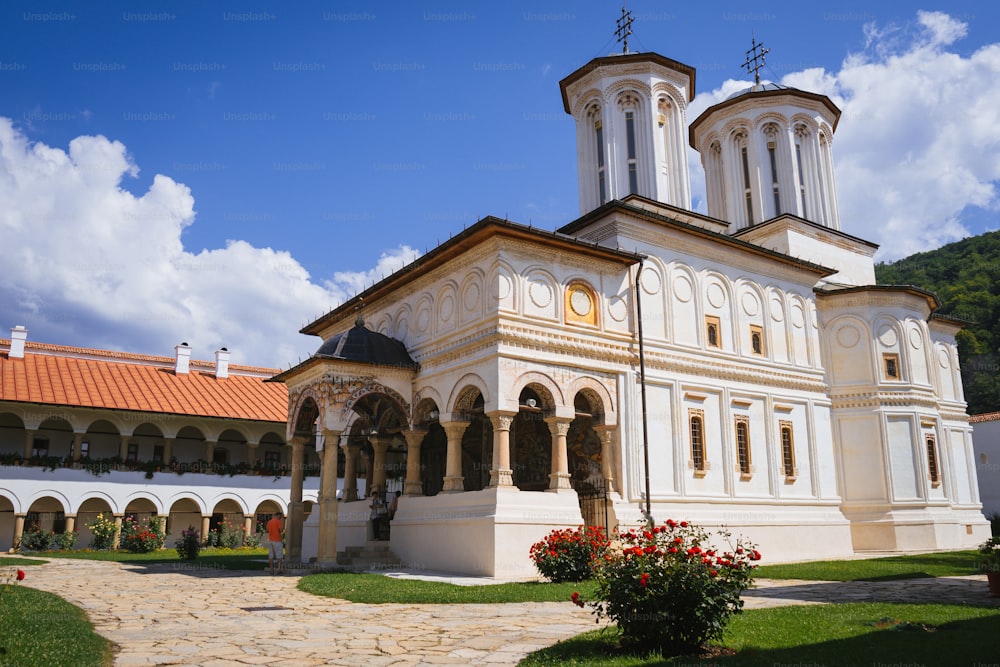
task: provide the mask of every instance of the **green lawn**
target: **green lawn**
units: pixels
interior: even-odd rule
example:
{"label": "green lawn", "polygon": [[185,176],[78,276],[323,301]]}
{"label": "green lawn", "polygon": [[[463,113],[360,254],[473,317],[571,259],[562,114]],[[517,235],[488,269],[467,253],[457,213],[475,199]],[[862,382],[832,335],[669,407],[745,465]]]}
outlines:
{"label": "green lawn", "polygon": [[[7,587],[0,600],[0,664],[21,667],[94,667],[112,665],[114,644],[94,632],[93,627],[82,610],[53,594],[18,585]],[[0,561],[6,565],[7,558]]]}
{"label": "green lawn", "polygon": [[41,565],[49,561],[41,559],[20,557],[21,556],[4,556],[0,558],[0,568]]}
{"label": "green lawn", "polygon": [[537,602],[555,601],[569,603],[570,597],[575,590],[586,596],[592,596],[596,588],[591,582],[557,584],[534,582],[497,584],[476,586],[460,586],[444,582],[391,578],[380,574],[366,573],[335,572],[314,574],[303,577],[298,584],[299,589],[313,594],[347,600],[352,602],[374,604],[439,604]]}
{"label": "green lawn", "polygon": [[715,665],[719,666],[756,665],[823,665],[827,666],[920,665],[927,667],[960,665],[995,664],[1000,653],[1000,608],[926,604],[852,603],[848,604],[798,606],[746,611],[733,619],[722,639],[713,646],[711,652],[701,656],[682,656],[669,659],[623,655],[618,643],[619,636],[615,627],[592,631],[530,655],[520,664],[528,667],[575,665],[603,665],[615,667],[666,665]]}
{"label": "green lawn", "polygon": [[978,555],[976,551],[958,551],[839,561],[821,561],[781,565],[763,565],[756,570],[756,578],[838,581],[867,580],[871,581],[948,576],[961,576],[978,574],[977,565]]}
{"label": "green lawn", "polygon": [[[266,565],[267,553],[266,549],[227,549],[203,548],[195,561],[182,561],[174,549],[164,549],[152,552],[138,554],[120,551],[103,551],[77,550],[39,553],[46,558],[66,558],[121,562],[132,562],[142,564],[176,564],[179,568],[186,564],[201,569],[210,568],[230,570],[262,570]],[[0,561],[1,565],[7,561]]]}

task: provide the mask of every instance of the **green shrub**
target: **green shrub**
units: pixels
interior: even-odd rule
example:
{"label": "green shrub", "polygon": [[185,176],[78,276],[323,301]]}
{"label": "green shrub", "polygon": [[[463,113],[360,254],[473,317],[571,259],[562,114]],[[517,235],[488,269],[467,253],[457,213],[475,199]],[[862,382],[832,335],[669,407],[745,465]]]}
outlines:
{"label": "green shrub", "polygon": [[588,526],[574,530],[564,529],[551,531],[543,540],[536,543],[530,548],[530,556],[540,574],[554,583],[581,581],[593,577],[595,564],[604,554],[609,544],[602,527]]}
{"label": "green shrub", "polygon": [[21,538],[20,547],[20,551],[47,551],[52,549],[56,539],[56,534],[52,531],[41,530],[39,527],[34,527],[24,531]]}
{"label": "green shrub", "polygon": [[142,526],[134,517],[127,517],[123,520],[119,544],[119,548],[132,553],[146,553],[163,548],[165,537],[157,517],[149,517]]}
{"label": "green shrub", "polygon": [[102,514],[98,514],[94,520],[86,525],[91,532],[92,538],[89,546],[93,549],[98,550],[108,550],[114,548],[115,536],[117,529],[115,521],[111,518],[107,518]]}
{"label": "green shrub", "polygon": [[184,560],[192,560],[198,557],[201,546],[199,531],[193,526],[189,526],[188,530],[183,530],[180,539],[176,540],[175,547],[180,558]]}
{"label": "green shrub", "polygon": [[[621,552],[608,551],[596,569],[597,599],[589,603],[599,617],[608,617],[617,624],[628,647],[640,653],[660,652],[665,656],[677,655],[696,649],[709,640],[720,636],[731,616],[742,611],[741,593],[752,584],[753,572],[760,555],[753,545],[739,540],[732,544],[729,533],[718,533],[730,544],[727,550],[719,551],[711,544],[705,531],[684,521],[668,520],[664,525],[620,533]],[[572,601],[582,608],[586,603],[574,592]]]}
{"label": "green shrub", "polygon": [[65,551],[72,550],[77,540],[78,534],[74,531],[66,531],[54,536],[54,546],[60,550]]}

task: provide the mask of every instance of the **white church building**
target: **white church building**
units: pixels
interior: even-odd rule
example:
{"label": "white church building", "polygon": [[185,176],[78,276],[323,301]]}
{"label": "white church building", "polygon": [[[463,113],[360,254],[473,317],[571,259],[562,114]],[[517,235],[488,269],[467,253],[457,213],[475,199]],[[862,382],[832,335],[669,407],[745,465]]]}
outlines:
{"label": "white church building", "polygon": [[[694,68],[653,53],[627,53],[594,59],[560,81],[564,109],[576,123],[581,216],[552,233],[488,216],[301,330],[322,340],[314,356],[272,379],[287,385],[292,469],[314,456],[322,460],[317,509],[305,517],[300,475],[292,475],[289,555],[330,564],[340,550],[370,544],[368,504],[353,482],[362,448],[373,451],[373,487],[384,488],[397,473],[403,485],[387,546],[405,563],[430,569],[493,576],[531,575],[528,547],[552,529],[589,524],[630,527],[642,520],[647,501],[657,522],[669,517],[730,528],[755,540],[768,562],[843,557],[855,554],[969,548],[990,534],[982,511],[954,335],[962,325],[937,314],[937,297],[913,286],[875,285],[873,244],[840,231],[831,146],[841,111],[824,95],[759,82],[689,120],[685,114],[694,94]],[[701,154],[707,185],[707,215],[693,212],[686,157],[688,143]],[[337,457],[344,467],[343,498],[337,498]]]}

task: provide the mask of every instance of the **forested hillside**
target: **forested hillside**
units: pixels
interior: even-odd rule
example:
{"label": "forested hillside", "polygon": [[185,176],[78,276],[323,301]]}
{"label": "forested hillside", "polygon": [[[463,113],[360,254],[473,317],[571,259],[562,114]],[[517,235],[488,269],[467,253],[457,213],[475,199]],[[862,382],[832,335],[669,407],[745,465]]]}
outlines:
{"label": "forested hillside", "polygon": [[889,264],[876,265],[876,277],[879,284],[914,285],[934,292],[943,303],[939,313],[974,322],[958,334],[958,344],[966,396],[970,415],[1000,410],[1000,312],[1000,232],[991,232],[947,245],[933,251],[916,254]]}

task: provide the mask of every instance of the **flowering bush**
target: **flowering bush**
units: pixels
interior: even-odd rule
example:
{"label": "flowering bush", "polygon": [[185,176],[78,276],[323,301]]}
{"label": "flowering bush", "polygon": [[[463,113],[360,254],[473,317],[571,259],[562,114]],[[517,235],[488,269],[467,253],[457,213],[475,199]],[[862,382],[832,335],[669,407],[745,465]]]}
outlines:
{"label": "flowering bush", "polygon": [[591,578],[594,572],[594,564],[602,558],[609,544],[602,527],[588,526],[573,530],[565,529],[553,531],[541,541],[534,544],[530,549],[530,556],[540,574],[553,582],[580,581]]}
{"label": "flowering bush", "polygon": [[265,545],[266,535],[262,529],[258,529],[256,533],[248,534],[244,539],[244,547],[254,549],[260,548]]}
{"label": "flowering bush", "polygon": [[193,526],[189,526],[188,530],[182,530],[181,538],[175,541],[175,547],[180,558],[184,560],[191,560],[196,559],[200,551],[201,545],[199,531]]}
{"label": "flowering bush", "polygon": [[2,600],[2,596],[8,586],[15,585],[24,580],[25,576],[24,571],[18,568],[9,568],[0,574],[0,600]]}
{"label": "flowering bush", "polygon": [[233,549],[241,546],[243,541],[244,533],[243,528],[224,519],[220,523],[217,529],[210,531],[207,540],[207,546],[213,547]]}
{"label": "flowering bush", "polygon": [[[616,623],[622,632],[624,643],[639,652],[660,651],[665,656],[682,654],[721,634],[731,616],[742,611],[741,592],[752,585],[752,572],[761,556],[753,545],[738,539],[734,544],[729,533],[719,532],[729,546],[724,552],[712,546],[706,531],[687,522],[668,520],[664,525],[620,533],[621,552],[607,551],[596,571],[597,599],[590,603],[598,617],[608,617]],[[571,601],[582,607],[588,604],[575,592]]]}
{"label": "flowering bush", "polygon": [[75,531],[67,530],[62,533],[55,535],[53,540],[54,546],[60,550],[67,551],[72,550],[76,542],[78,535]]}
{"label": "flowering bush", "polygon": [[157,517],[149,517],[143,526],[133,517],[127,517],[123,520],[119,545],[121,549],[134,553],[146,553],[163,548],[165,537]]}
{"label": "flowering bush", "polygon": [[56,534],[52,531],[43,530],[37,527],[34,527],[24,531],[21,537],[20,546],[20,551],[48,551],[52,549],[55,543],[56,538]]}
{"label": "flowering bush", "polygon": [[115,521],[111,518],[107,518],[102,514],[98,514],[96,518],[91,522],[87,524],[87,528],[91,531],[92,537],[90,544],[90,548],[100,550],[112,549],[114,545],[117,528]]}
{"label": "flowering bush", "polygon": [[977,549],[980,555],[979,567],[980,571],[987,573],[1000,573],[1000,536],[993,536],[978,546]]}

